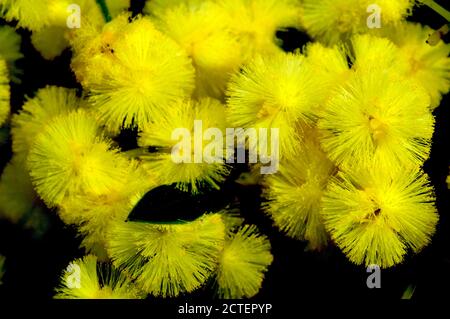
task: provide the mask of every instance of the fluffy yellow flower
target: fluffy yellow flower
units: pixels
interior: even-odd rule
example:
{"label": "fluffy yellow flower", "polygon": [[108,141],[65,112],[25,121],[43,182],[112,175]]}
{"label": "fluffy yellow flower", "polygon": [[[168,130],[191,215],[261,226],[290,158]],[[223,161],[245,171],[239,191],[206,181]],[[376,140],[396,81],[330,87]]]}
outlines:
{"label": "fluffy yellow flower", "polygon": [[157,15],[156,23],[160,30],[172,38],[182,47],[193,60],[193,64],[196,69],[196,96],[209,96],[217,98],[223,98],[226,85],[232,73],[236,72],[243,61],[240,42],[239,44],[237,37],[232,34],[229,26],[228,17],[225,11],[211,1],[205,1],[201,5],[191,6],[182,4],[177,6],[170,7],[164,11]]}
{"label": "fluffy yellow flower", "polygon": [[375,68],[383,70],[390,70],[400,75],[404,75],[408,68],[408,62],[401,54],[400,50],[393,42],[388,39],[368,34],[363,35],[357,35],[351,38],[352,53],[351,56],[353,67],[352,65],[353,70],[367,70],[367,72],[371,72]]}
{"label": "fluffy yellow flower", "polygon": [[109,247],[108,251],[115,265],[123,269],[142,286],[143,290],[155,296],[174,297],[185,292],[191,292],[203,285],[214,270],[224,244],[225,234],[225,226],[219,213],[203,216],[192,222],[177,224],[155,224],[136,222],[116,223],[108,236]]}
{"label": "fluffy yellow flower", "polygon": [[56,289],[55,299],[143,299],[146,295],[138,289],[136,285],[127,277],[109,264],[99,264],[95,256],[89,255],[81,259],[77,259],[70,263],[61,276],[60,283]]}
{"label": "fluffy yellow flower", "polygon": [[399,47],[402,58],[409,62],[406,72],[408,78],[416,79],[427,91],[431,97],[431,105],[433,109],[438,106],[443,95],[449,92],[450,88],[450,44],[441,41],[433,47],[426,42],[432,30],[430,27],[412,23],[405,23],[395,28],[382,29],[381,34],[389,38]]}
{"label": "fluffy yellow flower", "polygon": [[367,265],[376,264],[383,268],[390,267],[401,262],[408,251],[418,252],[429,242],[434,232],[438,217],[434,203],[434,196],[433,191],[426,176],[419,170],[400,167],[394,170],[387,170],[376,167],[371,167],[361,170],[338,174],[329,185],[323,199],[323,209],[322,213],[326,227],[332,238],[353,263]]}
{"label": "fluffy yellow flower", "polygon": [[309,249],[321,249],[327,243],[327,236],[321,216],[322,207],[320,202],[330,177],[335,171],[335,167],[322,150],[316,133],[313,129],[309,129],[302,147],[298,149],[292,158],[288,158],[281,161],[279,171],[275,174],[268,176],[264,182],[265,184],[264,195],[269,201],[263,205],[265,210],[272,218],[276,226],[292,238],[308,241]]}
{"label": "fluffy yellow flower", "polygon": [[382,69],[375,68],[356,71],[348,81],[339,88],[327,104],[318,125],[323,135],[321,141],[323,147],[331,159],[339,165],[351,167],[365,166],[371,163],[376,163],[388,170],[401,164],[420,167],[429,155],[434,127],[434,119],[429,109],[429,97],[425,90],[414,82]]}
{"label": "fluffy yellow flower", "polygon": [[65,198],[82,194],[103,194],[114,188],[123,178],[124,171],[118,168],[117,151],[113,149],[110,141],[102,137],[97,122],[86,111],[78,110],[65,115],[58,116],[51,121],[37,137],[29,153],[28,160],[28,165],[33,183],[38,193],[48,206],[53,207],[62,203]]}
{"label": "fluffy yellow flower", "polygon": [[259,234],[256,227],[252,225],[245,225],[227,239],[219,260],[219,263],[216,275],[216,279],[218,286],[218,295],[222,298],[229,299],[250,298],[256,295],[260,289],[264,278],[264,274],[274,259],[270,251],[271,247],[269,240],[266,236]]}
{"label": "fluffy yellow flower", "polygon": [[124,172],[122,180],[118,181],[116,188],[110,190],[106,193],[100,195],[90,194],[83,194],[66,199],[60,206],[59,215],[65,223],[77,225],[80,233],[83,237],[81,246],[85,248],[88,253],[94,253],[98,258],[106,259],[106,235],[111,226],[114,222],[124,222],[133,208],[137,203],[155,184],[135,162],[130,162],[125,158],[117,158],[118,164],[117,170],[121,170]]}
{"label": "fluffy yellow flower", "polygon": [[217,0],[216,2],[226,11],[230,18],[230,25],[242,46],[246,51],[244,55],[246,59],[254,57],[257,54],[271,54],[281,51],[277,45],[276,35],[276,31],[283,28],[292,27],[298,27],[300,23],[300,10],[298,0]]}
{"label": "fluffy yellow flower", "polygon": [[[222,182],[229,170],[225,162],[225,152],[224,148],[226,131],[225,108],[219,101],[208,98],[203,98],[198,101],[190,100],[183,100],[171,105],[166,111],[166,115],[143,127],[138,142],[140,147],[155,147],[161,151],[144,155],[140,158],[145,161],[144,166],[163,184],[171,184],[176,183],[178,188],[195,193],[203,186],[219,188],[218,183]],[[182,128],[189,130],[191,153],[187,154],[182,153],[190,150],[180,149],[180,157],[186,156],[190,158],[185,161],[174,160],[172,155],[175,147],[184,141],[172,139],[174,130]],[[203,141],[201,146],[196,142],[195,121],[202,121],[201,127],[203,132],[210,128],[217,128],[223,134],[223,138],[209,141]],[[199,162],[195,162],[195,152],[199,153],[203,156],[207,147],[215,149],[209,153],[211,161],[205,158]],[[223,154],[215,153],[218,148]]]}
{"label": "fluffy yellow flower", "polygon": [[[377,0],[375,3],[381,8],[382,22],[382,27],[387,25],[398,25],[398,23],[404,20],[412,14],[413,8],[417,1],[413,0],[398,0],[394,1],[388,0]],[[369,4],[372,4],[371,0],[368,0]]]}
{"label": "fluffy yellow flower", "polygon": [[[31,37],[32,43],[45,59],[51,60],[60,55],[69,45],[69,40],[75,36],[79,31],[89,25],[93,25],[96,29],[100,29],[105,23],[101,10],[96,1],[88,0],[48,0],[49,20],[42,28],[34,29]],[[129,0],[107,0],[106,3],[111,14],[114,17],[129,7]],[[69,29],[67,25],[68,20],[73,12],[70,13],[69,6],[77,4],[80,8],[80,28]]]}
{"label": "fluffy yellow flower", "polygon": [[179,98],[191,96],[194,85],[194,71],[190,60],[184,50],[173,41],[155,29],[150,20],[146,18],[138,18],[125,27],[109,49],[107,54],[91,57],[86,61],[88,72],[95,72],[95,77],[82,83],[89,92],[91,102],[100,120],[111,132],[116,133],[123,127],[140,127],[150,122],[152,118],[158,115],[173,102]]}
{"label": "fluffy yellow flower", "polygon": [[10,113],[10,100],[9,73],[7,67],[6,61],[1,59],[0,60],[0,126],[2,126],[7,120]]}
{"label": "fluffy yellow flower", "polygon": [[[110,22],[99,26],[98,24],[87,21],[82,28],[74,30],[69,38],[73,53],[71,66],[78,80],[83,86],[88,87],[91,82],[100,82],[103,75],[97,71],[102,70],[105,66],[109,67],[113,62],[114,58],[112,54],[115,41],[120,38],[123,31],[128,26],[130,14],[121,14]],[[102,68],[97,68],[98,64]]]}
{"label": "fluffy yellow flower", "polygon": [[243,68],[242,72],[233,76],[228,88],[227,113],[228,120],[233,127],[246,128],[279,128],[280,157],[291,154],[295,151],[295,145],[300,142],[301,132],[296,129],[298,122],[307,122],[314,118],[316,108],[323,96],[323,90],[325,86],[315,74],[312,66],[307,63],[302,55],[281,53],[270,57],[264,56],[258,56]]}
{"label": "fluffy yellow flower", "polygon": [[36,96],[26,101],[19,114],[13,114],[12,121],[13,150],[18,157],[26,158],[31,147],[36,137],[42,130],[45,125],[57,116],[66,114],[83,106],[83,101],[77,97],[76,90],[53,86],[48,86],[37,91]]}
{"label": "fluffy yellow flower", "polygon": [[365,0],[303,0],[302,22],[308,33],[314,38],[327,44],[335,44],[342,40],[348,40],[351,35],[370,31],[367,20],[373,12],[369,6],[376,4],[381,11],[381,27],[386,27],[386,25],[395,25],[410,14],[414,1],[408,0],[383,0],[379,1]]}

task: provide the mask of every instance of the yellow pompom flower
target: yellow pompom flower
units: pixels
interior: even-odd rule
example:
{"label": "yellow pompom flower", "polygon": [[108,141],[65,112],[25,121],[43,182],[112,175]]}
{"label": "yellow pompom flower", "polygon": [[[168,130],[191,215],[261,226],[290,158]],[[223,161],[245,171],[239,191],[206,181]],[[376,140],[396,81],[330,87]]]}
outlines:
{"label": "yellow pompom flower", "polygon": [[[130,14],[121,14],[107,24],[100,25],[87,21],[82,28],[74,30],[69,38],[71,47],[74,54],[71,63],[71,67],[80,83],[85,87],[89,87],[90,83],[101,81],[103,75],[98,71],[113,64],[114,58],[112,54],[115,41],[120,38],[121,34],[129,23]],[[97,68],[98,64],[101,68]]]}
{"label": "yellow pompom flower", "polygon": [[432,28],[413,23],[405,23],[395,28],[381,29],[382,34],[389,38],[398,46],[403,59],[408,60],[408,67],[405,74],[409,78],[416,79],[427,91],[431,97],[431,107],[434,108],[438,106],[443,95],[449,92],[450,88],[450,44],[441,41],[433,47],[426,42],[432,30]]}
{"label": "yellow pompom flower", "polygon": [[418,252],[429,242],[434,232],[438,219],[437,211],[434,205],[434,194],[427,177],[419,170],[400,167],[394,170],[387,170],[374,166],[361,170],[344,173],[340,173],[331,181],[323,198],[323,208],[322,213],[326,227],[332,238],[352,262],[365,265],[376,264],[383,268],[390,267],[401,262],[408,251]]}
{"label": "yellow pompom flower", "polygon": [[28,165],[33,183],[38,193],[48,206],[53,207],[62,203],[65,198],[81,194],[103,194],[114,188],[123,177],[124,171],[118,169],[117,150],[112,149],[112,143],[101,135],[98,125],[94,118],[81,109],[55,118],[49,123],[37,137],[29,153],[28,160]]}
{"label": "yellow pompom flower", "polygon": [[[415,0],[398,0],[394,1],[388,0],[377,0],[375,3],[380,7],[381,11],[382,19],[382,27],[388,25],[393,26],[397,26],[400,22],[404,20],[412,14],[413,7],[418,2]],[[369,5],[375,2],[367,0]]]}
{"label": "yellow pompom flower", "polygon": [[328,101],[318,125],[322,135],[321,142],[324,149],[332,160],[339,166],[357,167],[366,166],[371,163],[376,163],[385,169],[403,164],[407,166],[411,165],[420,167],[429,155],[434,127],[434,119],[429,108],[429,97],[425,90],[415,82],[382,69],[376,68],[365,68],[354,73],[350,79],[337,90],[335,95]]}
{"label": "yellow pompom flower", "polygon": [[189,293],[202,286],[215,269],[220,253],[223,248],[225,236],[225,226],[220,214],[205,215],[194,221],[178,224],[157,224],[138,222],[115,223],[108,236],[108,251],[115,266],[125,271],[141,285],[144,291],[156,296],[169,297],[175,297],[182,293]]}
{"label": "yellow pompom flower", "polygon": [[0,59],[0,126],[2,126],[7,120],[10,113],[10,97],[9,74],[6,62],[5,60]]}
{"label": "yellow pompom flower", "polygon": [[190,96],[194,86],[194,70],[190,60],[184,50],[171,39],[157,31],[149,19],[140,17],[127,24],[106,54],[87,58],[86,62],[88,72],[94,72],[94,76],[82,83],[89,93],[91,102],[101,122],[112,132],[117,134],[122,127],[141,127],[150,121],[177,99]]}
{"label": "yellow pompom flower", "polygon": [[85,194],[79,195],[66,199],[60,206],[58,214],[65,223],[77,225],[80,233],[83,237],[81,246],[85,248],[88,253],[91,253],[102,259],[106,259],[106,236],[111,226],[116,222],[124,222],[136,204],[155,184],[136,162],[129,162],[125,157],[116,159],[119,162],[116,169],[123,171],[123,179],[118,181],[116,188],[110,190],[106,193],[100,195],[92,194]]}
{"label": "yellow pompom flower", "polygon": [[314,111],[322,98],[324,86],[316,76],[312,66],[308,64],[302,55],[281,53],[270,57],[264,56],[258,56],[243,68],[242,72],[233,76],[228,87],[227,114],[228,120],[233,127],[248,129],[246,128],[279,128],[280,157],[286,154],[292,154],[301,137],[301,132],[296,129],[298,123],[311,121],[315,116]]}
{"label": "yellow pompom flower", "polygon": [[381,16],[380,23],[383,28],[389,25],[394,25],[398,23],[411,13],[410,11],[414,4],[414,1],[408,0],[383,0],[379,1],[365,0],[303,0],[302,23],[309,34],[314,38],[326,44],[335,44],[342,40],[348,40],[352,34],[366,33],[371,30],[368,25],[368,20],[372,14],[378,10]]}
{"label": "yellow pompom flower", "polygon": [[327,236],[321,216],[322,207],[320,202],[330,178],[335,172],[335,167],[322,150],[315,130],[309,129],[305,137],[304,143],[295,153],[292,157],[283,159],[280,164],[279,172],[268,176],[265,181],[264,196],[269,201],[264,204],[264,209],[272,218],[276,226],[290,237],[301,240],[306,240],[310,249],[320,249],[327,244]]}
{"label": "yellow pompom flower", "polygon": [[220,257],[216,277],[219,297],[226,299],[231,299],[250,298],[256,295],[261,287],[264,276],[273,260],[270,243],[267,237],[258,232],[256,226],[245,225],[238,230],[235,234],[231,234],[227,239]]}
{"label": "yellow pompom flower", "polygon": [[[223,181],[229,170],[225,162],[225,137],[227,124],[225,118],[225,106],[218,101],[210,98],[203,98],[198,101],[190,100],[181,100],[169,107],[164,117],[159,118],[143,127],[138,142],[140,147],[155,147],[161,151],[141,156],[145,167],[158,179],[161,184],[171,184],[176,183],[178,188],[188,192],[197,193],[202,186],[219,188],[218,183]],[[197,134],[202,134],[199,139],[203,139],[203,133],[210,128],[217,129],[223,134],[223,138],[215,138],[209,141],[198,142]],[[173,134],[178,128],[189,132],[188,140],[181,136],[183,140],[179,140],[180,136],[173,138]],[[196,161],[196,154],[201,154],[201,161]],[[195,121],[201,121],[201,125],[196,128]],[[183,149],[175,150],[179,145],[183,145]]]}
{"label": "yellow pompom flower", "polygon": [[27,100],[19,113],[13,115],[12,120],[13,151],[18,157],[26,158],[31,147],[37,135],[41,132],[43,127],[55,117],[66,114],[83,106],[83,101],[77,97],[76,90],[53,86],[48,86],[37,91],[35,97]]}
{"label": "yellow pompom flower", "polygon": [[217,0],[216,3],[226,11],[229,16],[230,26],[244,49],[244,57],[248,59],[253,57],[257,54],[271,54],[281,51],[277,44],[276,33],[277,30],[289,27],[298,27],[300,24],[300,9],[298,0]]}
{"label": "yellow pompom flower", "polygon": [[[41,53],[43,57],[50,60],[60,55],[64,49],[69,46],[70,39],[76,36],[80,29],[84,29],[88,26],[95,26],[96,29],[99,29],[105,25],[105,19],[102,14],[100,7],[96,1],[88,0],[58,0],[59,1],[54,7],[53,21],[50,26],[38,31],[34,31],[32,35],[32,42],[36,49]],[[112,18],[127,10],[130,4],[130,0],[106,0],[106,5]],[[72,29],[67,27],[67,21],[69,17],[68,12],[68,7],[72,5],[79,5],[82,17],[80,20],[80,28],[74,28]],[[48,39],[54,39],[53,42]]]}
{"label": "yellow pompom flower", "polygon": [[236,37],[231,32],[228,21],[228,17],[225,11],[211,1],[206,1],[199,5],[188,6],[183,4],[171,7],[157,15],[155,21],[160,30],[176,41],[187,53],[192,59],[193,64],[196,69],[196,96],[209,96],[217,98],[223,98],[226,85],[232,73],[236,72],[243,61],[241,46]]}
{"label": "yellow pompom flower", "polygon": [[388,69],[400,75],[404,75],[408,68],[408,62],[401,54],[400,50],[393,42],[388,39],[368,34],[358,35],[352,37],[351,42],[352,52],[351,56],[352,62],[352,70],[366,70],[370,73],[373,69],[388,70]]}
{"label": "yellow pompom flower", "polygon": [[70,263],[61,276],[60,283],[56,289],[55,299],[142,299],[146,297],[129,278],[110,265],[98,263],[97,258],[91,254],[81,259],[77,259]]}
{"label": "yellow pompom flower", "polygon": [[[49,2],[50,21],[43,27],[33,31],[31,38],[33,46],[38,50],[45,59],[52,60],[58,56],[69,46],[69,42],[79,31],[87,26],[95,26],[96,29],[100,29],[105,23],[101,10],[96,1],[88,0],[53,0]],[[129,0],[107,0],[106,4],[112,17],[114,17],[125,10],[129,7]],[[76,13],[72,8],[73,4],[79,6],[81,16],[79,17],[80,27],[68,28],[68,22],[73,23],[71,20]]]}

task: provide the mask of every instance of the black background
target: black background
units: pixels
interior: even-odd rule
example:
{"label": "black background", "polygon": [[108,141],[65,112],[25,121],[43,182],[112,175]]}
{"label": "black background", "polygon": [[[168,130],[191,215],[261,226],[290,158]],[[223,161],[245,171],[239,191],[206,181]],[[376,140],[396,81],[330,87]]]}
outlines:
{"label": "black background", "polygon": [[[228,182],[221,193],[210,194],[210,199],[232,198],[240,202],[243,215],[248,223],[257,224],[262,232],[270,237],[274,259],[257,298],[273,301],[297,298],[325,299],[344,298],[359,299],[376,298],[399,299],[410,284],[416,287],[413,299],[441,298],[450,296],[450,249],[449,192],[445,181],[448,174],[450,162],[448,153],[450,132],[450,110],[448,95],[435,112],[436,124],[431,157],[424,166],[436,190],[437,203],[440,219],[436,233],[431,243],[418,255],[408,255],[403,264],[382,271],[381,289],[368,289],[366,285],[367,273],[365,267],[352,265],[339,249],[331,244],[322,252],[305,252],[305,243],[287,238],[271,225],[271,220],[260,211],[260,189],[256,187],[243,187]],[[7,272],[0,287],[0,293],[8,298],[47,299],[52,297],[61,272],[72,259],[84,256],[83,251],[78,248],[80,239],[76,237],[76,230],[63,224],[54,211],[49,211],[51,227],[43,237],[37,237],[31,232],[5,221],[0,221],[0,253],[6,256]],[[18,29],[23,38],[22,51],[26,58],[18,61],[18,67],[23,70],[22,84],[12,84],[12,105],[14,113],[19,110],[26,96],[33,96],[37,89],[50,85],[79,88],[69,67],[71,53],[67,49],[62,56],[50,62],[43,59],[30,43],[30,32]],[[142,203],[146,210],[139,210],[133,217],[146,219],[145,212],[163,210],[172,193],[160,188],[159,194]],[[276,35],[284,41],[283,49],[292,50],[302,47],[308,40],[307,35],[295,30],[279,31]],[[436,29],[446,22],[427,7],[415,10],[412,20],[427,24]],[[117,139],[124,149],[134,148],[136,132],[125,132]],[[4,167],[11,155],[11,141],[6,145],[1,146],[0,167]],[[188,297],[212,299],[213,292],[206,286]],[[178,198],[172,198],[178,212],[189,206]],[[133,0],[133,10],[138,11],[143,4]],[[243,168],[238,166],[232,176],[236,177]],[[183,300],[184,296],[174,302]]]}

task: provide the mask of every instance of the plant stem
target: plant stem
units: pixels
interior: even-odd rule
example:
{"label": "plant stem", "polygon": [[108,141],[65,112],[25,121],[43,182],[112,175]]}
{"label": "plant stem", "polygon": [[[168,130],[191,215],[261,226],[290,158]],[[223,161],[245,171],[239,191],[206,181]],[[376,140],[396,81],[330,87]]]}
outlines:
{"label": "plant stem", "polygon": [[450,12],[440,5],[433,0],[420,0],[418,1],[426,5],[435,11],[443,17],[449,22],[450,22]]}
{"label": "plant stem", "polygon": [[137,158],[143,155],[144,155],[148,154],[147,150],[146,150],[142,148],[136,148],[138,149],[134,149],[126,151],[121,154],[123,154],[128,157],[131,158]]}
{"label": "plant stem", "polygon": [[105,1],[106,0],[96,0],[97,4],[99,5],[104,18],[107,23],[111,21],[112,19],[112,18],[107,5]]}

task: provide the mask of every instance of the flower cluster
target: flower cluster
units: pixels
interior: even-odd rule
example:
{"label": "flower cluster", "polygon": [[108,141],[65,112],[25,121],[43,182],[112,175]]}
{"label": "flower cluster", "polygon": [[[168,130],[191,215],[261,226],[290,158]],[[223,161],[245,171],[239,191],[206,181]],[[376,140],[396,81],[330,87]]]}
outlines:
{"label": "flower cluster", "polygon": [[[197,219],[166,222],[130,220],[130,213],[148,192],[166,184],[193,195],[220,188],[231,175],[225,152],[215,163],[174,162],[171,152],[176,144],[172,132],[179,127],[193,133],[196,119],[212,129],[279,129],[279,166],[273,175],[260,176],[257,163],[250,166],[251,181],[234,180],[242,184],[255,183],[262,187],[263,210],[286,236],[306,241],[310,250],[321,250],[333,241],[354,264],[376,264],[386,268],[401,263],[408,252],[418,252],[430,242],[438,221],[434,191],[422,166],[430,154],[435,119],[432,112],[450,89],[450,46],[441,40],[433,46],[427,43],[431,28],[404,20],[411,13],[416,1],[377,1],[383,12],[381,29],[367,28],[369,0],[157,0],[147,2],[143,14],[131,15],[128,0],[91,1],[87,0],[0,0],[0,16],[32,32],[32,43],[45,59],[52,60],[68,48],[73,52],[70,67],[83,90],[51,86],[41,88],[10,117],[10,81],[20,75],[13,63],[23,57],[19,51],[20,39],[11,27],[0,27],[0,125],[11,125],[13,155],[0,180],[0,216],[37,230],[45,226],[45,208],[53,208],[64,223],[77,228],[86,257],[74,261],[62,275],[56,298],[144,298],[148,295],[172,297],[191,292],[212,282],[219,298],[247,298],[256,295],[273,260],[269,238],[227,209],[199,211]],[[283,52],[276,31],[293,27],[308,33],[314,41],[293,52]],[[136,149],[124,151],[116,138],[125,130],[137,130]],[[82,26],[71,29],[67,27],[68,6],[75,4],[81,8]],[[243,142],[243,148],[274,149],[274,140],[258,146]],[[74,289],[71,279],[74,266],[79,272],[81,289]]]}

